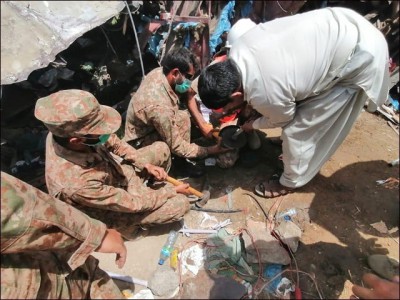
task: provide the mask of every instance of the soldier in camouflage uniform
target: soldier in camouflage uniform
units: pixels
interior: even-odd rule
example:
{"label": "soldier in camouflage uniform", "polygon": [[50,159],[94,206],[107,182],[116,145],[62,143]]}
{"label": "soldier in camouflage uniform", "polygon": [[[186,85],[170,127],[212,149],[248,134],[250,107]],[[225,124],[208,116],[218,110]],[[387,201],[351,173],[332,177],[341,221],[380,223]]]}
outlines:
{"label": "soldier in camouflage uniform", "polygon": [[165,180],[168,174],[159,166],[167,167],[170,160],[169,148],[165,143],[159,142],[139,150],[135,149],[119,139],[113,132],[117,131],[121,124],[121,117],[117,111],[110,107],[100,105],[94,96],[87,92],[79,90],[64,90],[40,99],[36,102],[35,115],[50,131],[46,143],[46,182],[49,194],[76,207],[94,218],[102,221],[112,228],[116,229],[122,233],[124,237],[129,239],[139,226],[147,226],[153,224],[162,224],[180,220],[189,209],[189,203],[187,197],[183,194],[187,193],[187,184],[176,187],[169,184],[157,189],[152,189],[145,185],[146,174],[152,175],[158,180]]}
{"label": "soldier in camouflage uniform", "polygon": [[1,299],[8,299],[117,299],[122,299],[123,295],[108,275],[98,267],[98,260],[90,255],[93,251],[109,253],[117,253],[117,265],[122,267],[126,259],[126,249],[120,234],[114,230],[106,228],[105,224],[91,218],[69,205],[51,197],[28,184],[1,171]]}
{"label": "soldier in camouflage uniform", "polygon": [[221,148],[219,144],[208,147],[202,147],[194,143],[190,143],[191,122],[189,113],[185,110],[180,110],[179,94],[187,93],[190,88],[190,80],[193,76],[195,72],[195,59],[192,53],[186,48],[178,48],[171,51],[167,54],[162,62],[162,67],[155,69],[148,74],[131,100],[128,108],[126,120],[124,140],[136,148],[140,148],[152,144],[156,141],[164,141],[169,147],[172,153],[179,157],[188,158],[201,158],[211,155],[226,152],[228,149]]}

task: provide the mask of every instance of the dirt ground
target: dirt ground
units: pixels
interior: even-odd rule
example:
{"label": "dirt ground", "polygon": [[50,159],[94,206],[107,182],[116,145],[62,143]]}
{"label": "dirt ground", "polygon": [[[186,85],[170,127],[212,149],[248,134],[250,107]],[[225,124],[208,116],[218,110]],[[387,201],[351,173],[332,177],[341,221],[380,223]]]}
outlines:
{"label": "dirt ground", "polygon": [[[270,138],[280,136],[280,130],[266,130],[262,132],[262,148],[255,153],[259,159],[255,167],[244,167],[239,160],[234,168],[226,170],[215,167],[207,167],[208,181],[211,187],[211,197],[206,208],[228,209],[226,188],[233,185],[233,207],[244,210],[240,213],[227,214],[209,213],[220,221],[230,218],[233,223],[229,228],[234,229],[244,227],[246,218],[252,218],[259,221],[266,219],[254,199],[243,193],[249,193],[255,197],[267,212],[282,211],[289,208],[295,208],[305,216],[302,223],[303,231],[298,250],[294,255],[299,271],[299,283],[304,299],[319,299],[320,297],[313,282],[305,272],[314,277],[323,298],[335,299],[350,298],[352,283],[361,284],[361,275],[370,270],[365,259],[372,254],[384,254],[399,259],[399,231],[395,229],[399,224],[399,195],[398,184],[393,188],[389,185],[378,185],[375,181],[399,176],[399,166],[391,167],[387,163],[399,157],[399,137],[382,116],[363,112],[345,141],[312,181],[292,194],[273,199],[264,199],[253,194],[253,189],[256,184],[282,169],[281,161],[277,159],[281,151],[280,146],[271,143]],[[133,241],[126,242],[129,258],[123,269],[117,269],[112,256],[104,254],[95,254],[100,260],[100,266],[105,270],[142,279],[147,281],[156,269],[160,250],[171,228],[180,229],[180,223],[151,229],[147,237]],[[205,271],[201,270],[197,276],[182,276],[184,290],[174,298],[213,298],[214,282]],[[202,212],[190,211],[185,218],[185,224],[191,228],[198,228],[203,216]],[[192,234],[190,238],[180,236],[176,244],[182,248],[190,241],[201,236]],[[145,287],[118,282],[122,288],[130,288],[135,294]],[[380,232],[370,225],[382,221],[387,226]],[[201,189],[203,179],[189,180],[193,186]],[[286,276],[296,282],[296,273]],[[293,259],[289,268],[296,269]]]}

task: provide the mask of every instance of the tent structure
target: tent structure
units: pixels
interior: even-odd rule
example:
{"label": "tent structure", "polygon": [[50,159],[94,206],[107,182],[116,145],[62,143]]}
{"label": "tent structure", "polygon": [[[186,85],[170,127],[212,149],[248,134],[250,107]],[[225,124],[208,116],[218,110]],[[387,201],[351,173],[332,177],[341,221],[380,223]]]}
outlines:
{"label": "tent structure", "polygon": [[125,6],[123,1],[1,1],[1,84],[11,84],[25,80],[33,70],[45,67],[55,59],[56,54],[65,49],[86,32],[103,23],[120,12]]}

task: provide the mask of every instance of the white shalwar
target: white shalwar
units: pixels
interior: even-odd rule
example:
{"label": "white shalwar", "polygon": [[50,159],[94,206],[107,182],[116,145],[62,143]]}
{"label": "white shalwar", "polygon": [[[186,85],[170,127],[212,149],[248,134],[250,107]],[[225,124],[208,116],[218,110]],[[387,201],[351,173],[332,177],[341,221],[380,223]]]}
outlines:
{"label": "white shalwar", "polygon": [[319,171],[322,166],[333,154],[348,134],[367,100],[369,111],[373,111],[387,99],[389,87],[389,67],[388,46],[383,34],[362,16],[351,10],[343,8],[324,8],[297,15],[281,18],[258,25],[241,36],[232,46],[230,56],[238,65],[241,72],[245,99],[263,116],[253,123],[253,128],[260,129],[282,127],[283,154],[284,172],[279,180],[282,185],[292,188],[301,187],[310,181]]}

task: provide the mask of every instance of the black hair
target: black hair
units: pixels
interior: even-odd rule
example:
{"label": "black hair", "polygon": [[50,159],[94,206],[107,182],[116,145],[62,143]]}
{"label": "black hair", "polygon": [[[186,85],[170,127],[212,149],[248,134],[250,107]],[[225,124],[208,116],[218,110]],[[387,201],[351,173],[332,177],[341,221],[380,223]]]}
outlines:
{"label": "black hair", "polygon": [[164,75],[167,75],[173,68],[178,68],[180,72],[184,73],[188,72],[190,68],[191,63],[196,71],[197,67],[196,56],[188,49],[183,47],[175,48],[169,51],[165,56],[161,63],[163,70]]}
{"label": "black hair", "polygon": [[206,68],[201,72],[198,83],[198,91],[201,100],[206,107],[212,109],[219,109],[231,102],[230,96],[240,88],[241,84],[241,75],[238,67],[232,59],[227,59],[225,61],[211,65]]}

